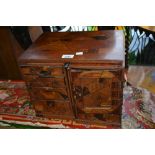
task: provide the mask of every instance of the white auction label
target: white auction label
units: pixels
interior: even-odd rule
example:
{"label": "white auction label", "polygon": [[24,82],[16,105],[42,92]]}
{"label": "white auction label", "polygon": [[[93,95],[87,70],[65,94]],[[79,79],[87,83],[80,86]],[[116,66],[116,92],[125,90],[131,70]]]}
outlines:
{"label": "white auction label", "polygon": [[83,52],[76,52],[76,55],[83,55]]}
{"label": "white auction label", "polygon": [[69,55],[62,55],[62,58],[73,58],[74,56],[75,55],[71,55],[67,54]]}

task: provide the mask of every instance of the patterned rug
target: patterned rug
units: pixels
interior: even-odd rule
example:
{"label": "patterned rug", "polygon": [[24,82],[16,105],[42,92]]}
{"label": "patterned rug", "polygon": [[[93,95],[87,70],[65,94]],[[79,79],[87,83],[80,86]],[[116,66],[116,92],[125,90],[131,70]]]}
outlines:
{"label": "patterned rug", "polygon": [[[105,126],[89,124],[82,124],[78,123],[75,121],[61,120],[57,119],[52,119],[40,118],[36,117],[35,111],[30,101],[30,98],[28,93],[24,82],[22,81],[0,81],[0,125],[3,126],[13,126],[13,128],[83,128],[116,128],[113,126]],[[140,88],[135,88],[130,86],[126,86],[125,88],[124,86],[124,91],[122,118],[122,128],[130,129],[143,128],[149,129],[150,128],[155,128],[155,95],[144,89]]]}

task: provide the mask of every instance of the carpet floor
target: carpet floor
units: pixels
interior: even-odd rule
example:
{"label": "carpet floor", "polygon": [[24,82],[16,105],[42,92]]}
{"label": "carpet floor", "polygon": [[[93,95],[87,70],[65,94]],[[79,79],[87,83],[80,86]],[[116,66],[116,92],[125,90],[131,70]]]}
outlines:
{"label": "carpet floor", "polygon": [[[107,126],[87,124],[83,124],[72,121],[53,119],[40,118],[36,117],[35,111],[30,101],[30,97],[29,96],[24,82],[22,81],[0,81],[0,128],[24,128],[22,129],[31,128],[86,128],[116,128],[113,126]],[[123,97],[122,120],[122,128],[125,129],[150,129],[155,128],[155,95],[145,89],[133,87],[131,86],[125,86],[123,92]]]}

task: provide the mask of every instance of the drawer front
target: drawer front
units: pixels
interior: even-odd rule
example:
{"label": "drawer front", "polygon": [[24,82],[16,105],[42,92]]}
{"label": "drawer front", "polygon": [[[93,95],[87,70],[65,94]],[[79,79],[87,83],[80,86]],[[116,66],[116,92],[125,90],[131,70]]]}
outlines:
{"label": "drawer front", "polygon": [[49,87],[30,87],[29,90],[30,95],[32,99],[51,100],[59,100],[63,101],[64,100],[68,100],[68,96],[67,92],[65,88],[56,89],[52,89]]}
{"label": "drawer front", "polygon": [[63,74],[63,68],[62,66],[58,67],[50,66],[21,66],[20,69],[21,67],[21,71],[23,75],[37,75],[41,77],[46,77],[59,76],[63,76],[64,72]]}
{"label": "drawer front", "polygon": [[58,88],[62,88],[66,87],[65,79],[64,77],[54,78],[43,78],[39,77],[36,75],[24,75],[23,77],[26,82],[28,86],[37,87],[45,87]]}
{"label": "drawer front", "polygon": [[46,117],[50,116],[48,117],[52,116],[51,117],[55,116],[57,118],[61,117],[64,118],[65,116],[68,117],[73,117],[73,115],[69,105],[69,102],[59,101],[47,100],[49,101],[41,100],[36,100],[31,102],[33,103],[33,104],[36,111],[37,116],[42,116],[40,117],[44,116]]}

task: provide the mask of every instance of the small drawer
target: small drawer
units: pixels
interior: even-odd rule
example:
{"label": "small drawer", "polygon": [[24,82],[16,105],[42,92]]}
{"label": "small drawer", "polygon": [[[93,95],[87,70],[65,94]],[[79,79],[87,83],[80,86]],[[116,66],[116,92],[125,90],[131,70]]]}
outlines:
{"label": "small drawer", "polygon": [[34,87],[44,87],[59,88],[63,88],[67,85],[65,85],[65,81],[64,77],[54,78],[41,78],[35,75],[24,75],[24,80],[26,81],[27,85]]}
{"label": "small drawer", "polygon": [[43,82],[42,80],[35,82],[30,82],[26,83],[30,86],[35,87],[44,87],[59,88],[65,88],[65,86],[64,79],[51,79],[48,81],[47,79],[47,82]]}
{"label": "small drawer", "polygon": [[57,76],[61,76],[65,73],[63,73],[63,68],[61,67],[45,66],[21,66],[21,70],[22,74],[27,75],[27,74],[30,75],[28,74],[32,75],[31,74],[40,76],[41,77],[48,77]]}
{"label": "small drawer", "polygon": [[69,105],[69,102],[59,101],[47,100],[49,101],[41,100],[37,100],[32,101],[32,102],[36,111],[37,115],[44,116],[55,116],[59,117],[60,116],[65,117],[63,116],[68,116],[72,117],[73,115]]}
{"label": "small drawer", "polygon": [[27,82],[34,82],[38,81],[38,78],[40,78],[36,75],[23,75],[23,79]]}
{"label": "small drawer", "polygon": [[32,99],[51,100],[62,100],[60,101],[64,100],[68,100],[69,99],[68,96],[67,92],[65,88],[53,89],[49,87],[28,87],[30,94]]}

